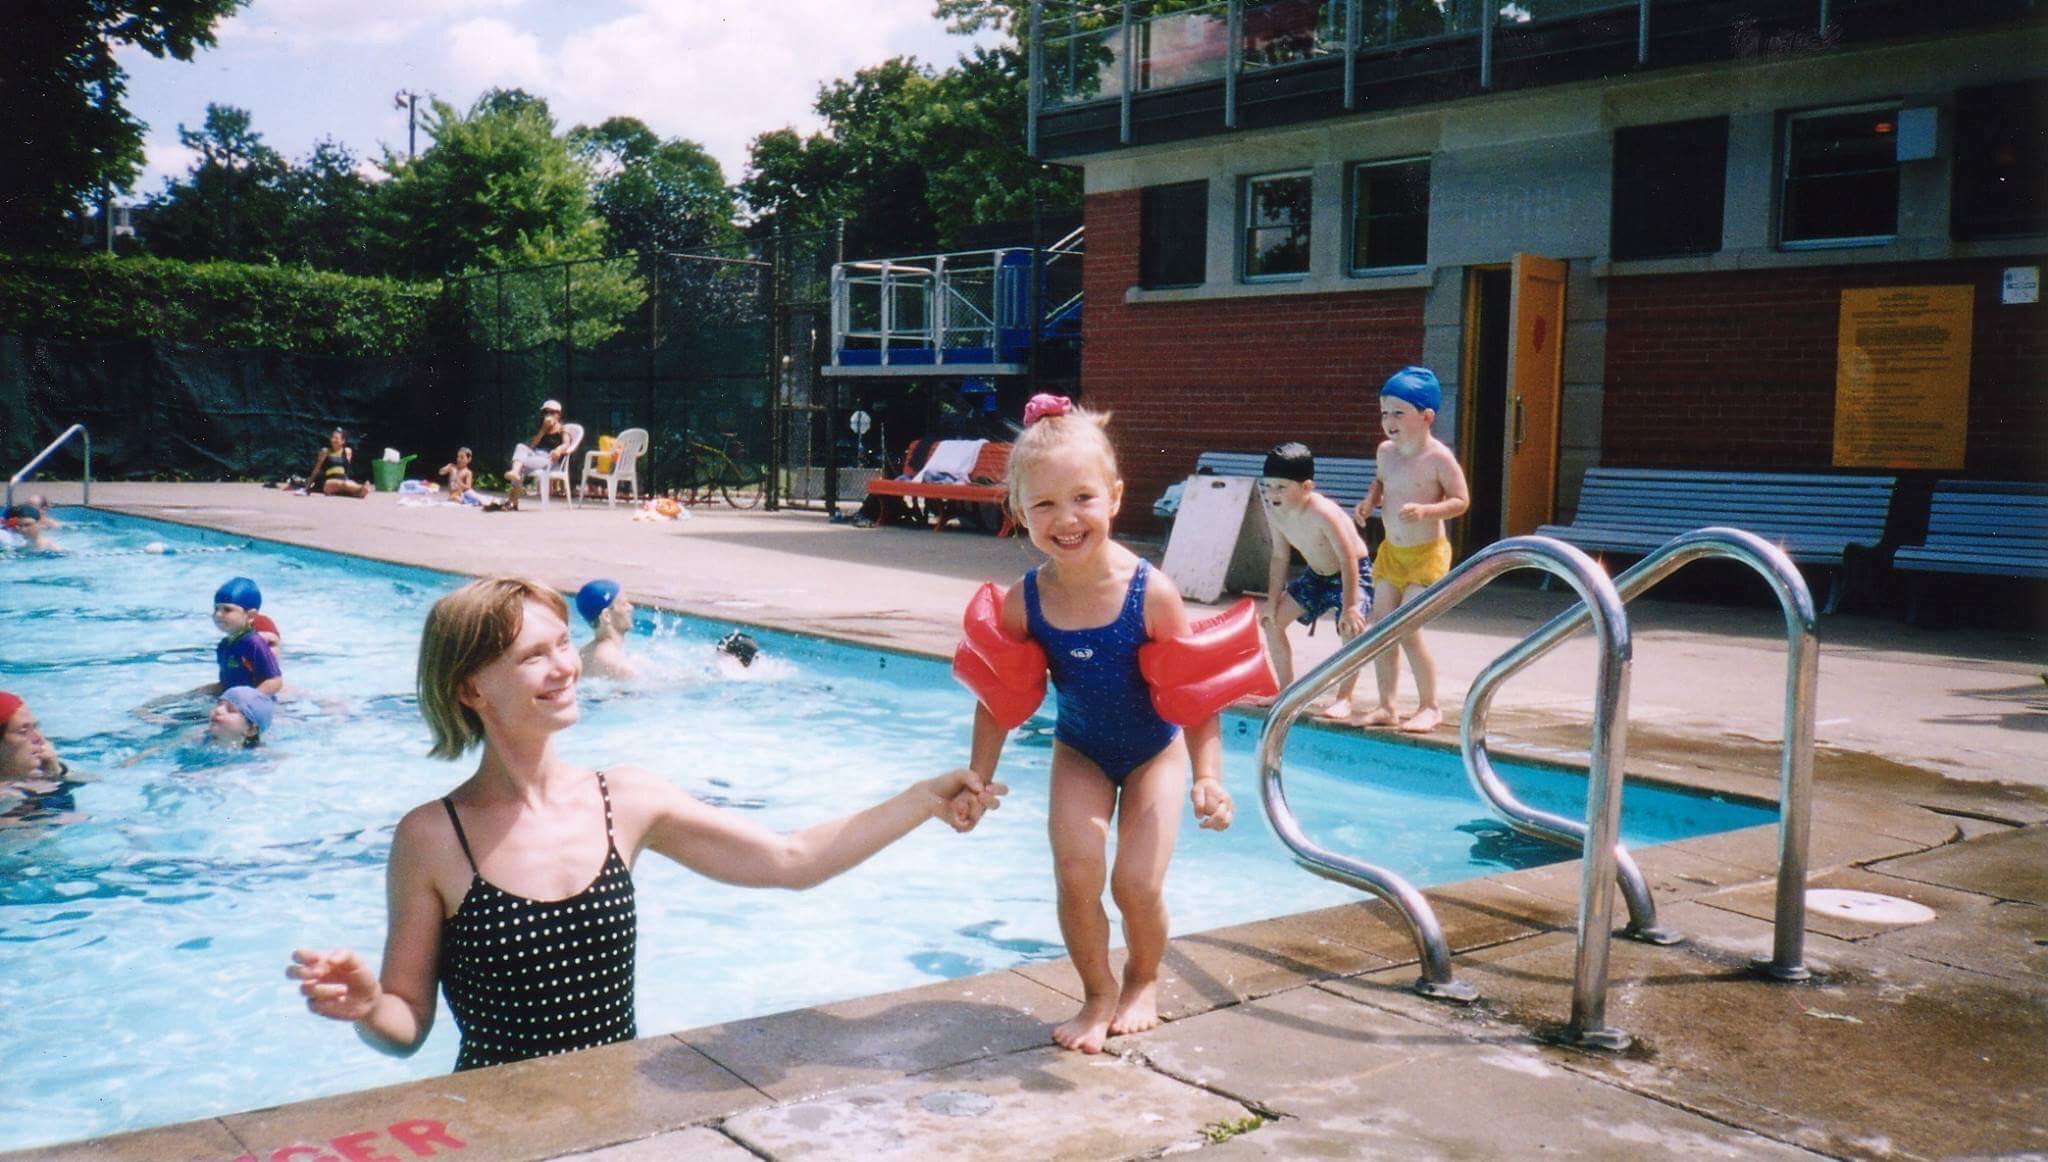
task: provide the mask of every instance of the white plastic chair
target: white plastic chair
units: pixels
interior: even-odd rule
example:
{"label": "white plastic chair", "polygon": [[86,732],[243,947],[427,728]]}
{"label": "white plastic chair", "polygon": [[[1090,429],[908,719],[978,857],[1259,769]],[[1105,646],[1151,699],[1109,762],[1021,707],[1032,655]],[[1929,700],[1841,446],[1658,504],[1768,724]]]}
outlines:
{"label": "white plastic chair", "polygon": [[562,457],[550,468],[527,474],[524,479],[537,482],[541,504],[544,508],[549,500],[553,484],[559,482],[573,507],[576,500],[571,475],[574,454],[581,444],[585,430],[583,424],[565,423],[563,427],[564,440]]}
{"label": "white plastic chair", "polygon": [[[622,482],[631,486],[635,501],[642,499],[642,491],[637,479],[637,460],[647,452],[650,442],[648,430],[641,428],[628,428],[617,436],[609,453],[594,449],[586,452],[581,475],[582,485],[585,492],[593,481],[602,481],[607,487],[607,506],[612,507],[615,503],[619,486]],[[597,459],[608,454],[614,456],[611,471],[601,472],[596,470]]]}

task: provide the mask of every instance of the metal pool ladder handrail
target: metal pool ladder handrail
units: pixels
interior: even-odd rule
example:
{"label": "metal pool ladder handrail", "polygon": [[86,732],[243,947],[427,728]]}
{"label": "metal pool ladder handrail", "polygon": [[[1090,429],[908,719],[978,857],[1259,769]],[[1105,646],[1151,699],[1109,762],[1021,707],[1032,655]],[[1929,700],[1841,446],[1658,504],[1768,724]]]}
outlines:
{"label": "metal pool ladder handrail", "polygon": [[[1818,657],[1815,609],[1811,593],[1797,567],[1782,550],[1753,533],[1736,528],[1707,527],[1676,537],[1613,580],[1622,601],[1627,603],[1695,560],[1714,558],[1739,561],[1752,567],[1771,585],[1784,611],[1788,652],[1780,796],[1780,832],[1773,956],[1758,967],[1776,980],[1797,981],[1810,977],[1802,957]],[[1461,750],[1469,779],[1501,820],[1521,833],[1576,847],[1584,841],[1584,828],[1576,822],[1531,808],[1519,800],[1493,770],[1487,746],[1486,721],[1494,694],[1506,679],[1544,656],[1592,620],[1593,612],[1582,603],[1558,615],[1482,670],[1469,687],[1461,727]],[[1631,858],[1622,851],[1618,863],[1634,926],[1655,929],[1654,905]]]}
{"label": "metal pool ladder handrail", "polygon": [[75,423],[61,434],[10,478],[6,484],[5,501],[6,506],[12,507],[15,485],[27,477],[74,435],[82,435],[84,445],[84,504],[90,507],[91,463],[91,437],[84,423]]}
{"label": "metal pool ladder handrail", "polygon": [[1573,1043],[1613,1049],[1627,1045],[1627,1035],[1603,1023],[1626,727],[1631,648],[1624,605],[1611,580],[1584,552],[1553,538],[1526,536],[1500,541],[1481,550],[1417,598],[1350,641],[1283,691],[1270,710],[1258,743],[1262,798],[1269,823],[1299,864],[1315,874],[1372,892],[1396,908],[1415,937],[1423,974],[1415,987],[1425,995],[1469,1001],[1476,991],[1453,978],[1448,948],[1431,906],[1416,888],[1392,871],[1320,848],[1306,837],[1285,799],[1282,771],[1286,735],[1309,702],[1505,572],[1534,567],[1567,580],[1579,595],[1600,643],[1588,788],[1588,832],[1582,877],[1571,1019],[1564,1036]]}

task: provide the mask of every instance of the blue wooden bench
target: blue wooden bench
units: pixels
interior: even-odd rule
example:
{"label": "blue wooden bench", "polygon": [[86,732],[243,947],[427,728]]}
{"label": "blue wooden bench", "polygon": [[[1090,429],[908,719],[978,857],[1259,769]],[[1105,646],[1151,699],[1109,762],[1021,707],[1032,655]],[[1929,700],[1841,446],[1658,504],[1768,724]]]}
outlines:
{"label": "blue wooden bench", "polygon": [[[1318,491],[1332,498],[1348,512],[1367,494],[1376,476],[1376,460],[1370,459],[1317,456],[1315,484]],[[1264,466],[1266,453],[1206,451],[1198,456],[1195,474],[1258,478]],[[1176,516],[1185,481],[1172,484],[1153,506],[1154,516],[1169,520]]]}
{"label": "blue wooden bench", "polygon": [[1777,544],[1798,564],[1833,568],[1826,612],[1834,612],[1845,589],[1842,578],[1852,546],[1874,551],[1884,536],[1896,479],[1890,476],[1754,473],[1612,468],[1592,468],[1586,474],[1572,524],[1543,526],[1535,531],[1596,553],[1608,552],[1646,555],[1684,532],[1715,525],[1743,528]]}
{"label": "blue wooden bench", "polygon": [[1908,619],[1917,624],[1930,574],[1943,573],[2039,579],[2048,579],[2048,484],[2009,482],[1944,480],[1935,485],[1925,543],[1899,547],[1892,561],[1895,570],[1915,574]]}

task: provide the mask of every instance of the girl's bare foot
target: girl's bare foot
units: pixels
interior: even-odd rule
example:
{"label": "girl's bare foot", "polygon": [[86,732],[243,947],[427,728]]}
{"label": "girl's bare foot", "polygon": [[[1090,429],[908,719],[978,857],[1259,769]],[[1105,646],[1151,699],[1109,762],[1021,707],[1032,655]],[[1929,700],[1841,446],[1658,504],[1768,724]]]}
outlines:
{"label": "girl's bare foot", "polygon": [[1398,721],[1395,710],[1390,706],[1382,705],[1376,707],[1367,714],[1362,724],[1368,727],[1381,727],[1395,725]]}
{"label": "girl's bare foot", "polygon": [[1120,1035],[1143,1032],[1159,1025],[1156,1001],[1157,979],[1140,983],[1126,980],[1117,1004],[1115,1014],[1108,1027],[1109,1034]]}
{"label": "girl's bare foot", "polygon": [[1317,715],[1328,720],[1339,721],[1348,721],[1356,711],[1350,699],[1346,698],[1340,698],[1335,701],[1317,710]]}
{"label": "girl's bare foot", "polygon": [[1443,722],[1440,710],[1435,707],[1423,707],[1399,725],[1403,732],[1418,733],[1427,733],[1436,729]]}
{"label": "girl's bare foot", "polygon": [[1105,996],[1085,999],[1081,1008],[1074,1017],[1054,1028],[1053,1039],[1063,1047],[1088,1054],[1099,1053],[1108,1034],[1112,1012],[1115,1008],[1114,998]]}

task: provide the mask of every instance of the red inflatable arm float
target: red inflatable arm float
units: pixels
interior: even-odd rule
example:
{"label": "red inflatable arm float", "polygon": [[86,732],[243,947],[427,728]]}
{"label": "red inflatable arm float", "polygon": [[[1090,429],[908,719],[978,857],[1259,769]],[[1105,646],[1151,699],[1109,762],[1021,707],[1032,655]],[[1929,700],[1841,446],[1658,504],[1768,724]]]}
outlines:
{"label": "red inflatable arm float", "polygon": [[1151,688],[1152,703],[1162,718],[1177,725],[1190,726],[1206,721],[1235,700],[1246,695],[1273,695],[1279,687],[1268,661],[1253,602],[1246,598],[1221,614],[1194,624],[1187,635],[1148,643],[1139,650],[1140,670]]}
{"label": "red inflatable arm float", "polygon": [[964,635],[955,652],[952,667],[955,678],[972,691],[1004,730],[1011,730],[1026,721],[1043,702],[1047,685],[1047,658],[1036,640],[1011,638],[1001,627],[1003,592],[991,583],[985,583],[968,603],[963,620]]}

